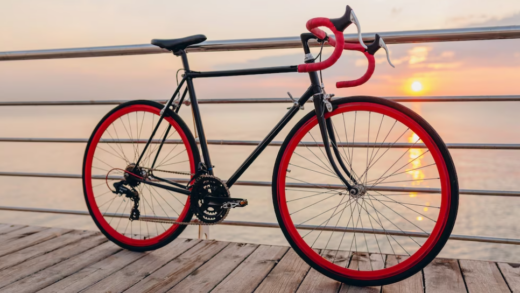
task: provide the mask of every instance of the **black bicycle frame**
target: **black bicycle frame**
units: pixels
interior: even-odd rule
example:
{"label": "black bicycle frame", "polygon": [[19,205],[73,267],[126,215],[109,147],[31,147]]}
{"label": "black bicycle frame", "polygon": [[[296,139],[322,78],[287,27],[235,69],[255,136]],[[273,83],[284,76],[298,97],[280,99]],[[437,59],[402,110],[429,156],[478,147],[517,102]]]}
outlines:
{"label": "black bicycle frame", "polygon": [[[214,174],[198,103],[192,79],[199,78],[237,76],[265,74],[288,73],[297,72],[297,66],[288,66],[220,71],[201,72],[191,71],[185,51],[175,52],[176,56],[181,56],[185,72],[181,81],[171,98],[165,105],[161,113],[159,120],[139,158],[136,164],[137,167],[156,133],[166,112],[172,105],[174,100],[184,83],[186,83],[186,88],[177,106],[174,106],[176,114],[179,111],[187,91],[189,93],[196,130],[198,134],[204,163],[207,169],[206,172],[211,175]],[[301,108],[311,97],[315,96],[319,97],[314,102],[325,146],[326,152],[332,167],[346,186],[349,191],[352,187],[343,176],[337,167],[331,154],[327,136],[330,135],[332,140],[334,152],[343,170],[354,183],[353,177],[346,168],[341,158],[338,154],[332,130],[330,124],[329,120],[324,118],[324,109],[322,99],[323,92],[320,83],[317,72],[309,72],[309,76],[311,85],[287,112],[279,122],[226,182],[228,188],[232,186]],[[145,180],[141,182],[188,195],[189,191],[181,185],[161,178],[156,178],[160,181],[162,181],[178,187],[169,186]],[[311,53],[307,43],[309,39],[316,38],[311,34],[302,34],[302,43],[306,54]],[[170,124],[162,140],[151,168],[153,169],[159,153],[171,127]],[[305,62],[308,63],[314,63],[313,58]]]}

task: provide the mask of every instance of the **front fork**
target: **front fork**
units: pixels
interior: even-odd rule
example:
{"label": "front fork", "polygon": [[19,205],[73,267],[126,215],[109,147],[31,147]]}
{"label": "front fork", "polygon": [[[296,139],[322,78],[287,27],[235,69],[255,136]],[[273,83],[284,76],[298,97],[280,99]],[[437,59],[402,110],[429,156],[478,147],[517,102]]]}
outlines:
{"label": "front fork", "polygon": [[[357,193],[358,191],[355,187],[358,183],[352,174],[345,165],[340,152],[338,148],[334,133],[334,129],[332,122],[330,118],[325,118],[326,108],[324,107],[325,103],[325,96],[323,92],[315,94],[313,100],[315,108],[316,114],[318,120],[324,146],[327,157],[334,171],[340,179],[346,186],[349,192],[352,193],[352,192]],[[332,154],[329,142],[329,136],[332,143],[332,148],[334,152],[336,159],[347,176],[354,184],[350,184],[339,169],[336,163]]]}

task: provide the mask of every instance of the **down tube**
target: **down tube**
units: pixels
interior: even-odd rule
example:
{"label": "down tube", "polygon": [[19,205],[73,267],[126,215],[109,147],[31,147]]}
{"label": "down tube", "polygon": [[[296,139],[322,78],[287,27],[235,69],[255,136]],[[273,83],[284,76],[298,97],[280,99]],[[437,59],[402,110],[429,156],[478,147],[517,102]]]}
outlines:
{"label": "down tube", "polygon": [[281,120],[271,131],[250,155],[231,177],[227,181],[226,183],[228,187],[231,187],[238,179],[248,168],[263,151],[276,136],[286,125],[294,116],[298,112],[300,108],[314,93],[311,86],[302,96],[298,101],[298,106],[291,107],[284,117]]}

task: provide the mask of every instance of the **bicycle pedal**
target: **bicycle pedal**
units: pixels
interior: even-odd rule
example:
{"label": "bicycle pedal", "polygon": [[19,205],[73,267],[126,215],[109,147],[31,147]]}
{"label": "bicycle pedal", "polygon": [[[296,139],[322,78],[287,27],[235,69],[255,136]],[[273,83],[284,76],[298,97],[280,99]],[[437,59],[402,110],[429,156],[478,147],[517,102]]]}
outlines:
{"label": "bicycle pedal", "polygon": [[245,199],[232,199],[232,201],[225,202],[222,204],[222,208],[228,209],[238,207],[244,207],[248,205],[248,201]]}

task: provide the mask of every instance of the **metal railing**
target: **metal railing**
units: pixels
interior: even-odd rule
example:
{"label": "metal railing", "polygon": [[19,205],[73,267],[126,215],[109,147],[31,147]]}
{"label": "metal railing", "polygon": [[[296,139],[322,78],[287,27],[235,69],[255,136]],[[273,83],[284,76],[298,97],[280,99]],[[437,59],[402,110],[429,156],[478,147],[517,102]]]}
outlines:
{"label": "metal railing", "polygon": [[[428,96],[406,97],[384,97],[387,99],[397,102],[516,102],[520,101],[520,95],[483,95],[481,96]],[[129,101],[131,100],[82,100],[76,101],[71,100],[67,101],[0,101],[0,106],[72,106],[95,105],[118,105]],[[288,98],[234,98],[232,99],[199,99],[197,100],[199,104],[242,104],[275,103],[295,103]],[[155,101],[164,104],[169,100],[163,99],[155,100]],[[313,102],[311,97],[308,102],[309,103]]]}
{"label": "metal railing", "polygon": [[[0,137],[0,142],[20,142],[27,143],[31,142],[36,143],[87,143],[89,139],[83,138],[36,138]],[[414,148],[416,149],[425,148],[425,144],[403,143],[381,143],[366,143],[361,142],[353,143],[345,143],[341,142],[336,145],[340,147],[364,148],[368,147],[373,148]],[[520,144],[487,144],[465,143],[447,143],[446,146],[450,149],[483,149],[506,150],[520,150]],[[238,140],[221,140],[209,139],[206,144],[213,145],[246,146],[258,146],[262,141]],[[134,143],[145,144],[148,140],[140,139],[118,139],[101,139],[99,143],[119,143],[123,144],[128,143]],[[318,143],[308,141],[310,142],[300,142],[298,146],[315,147],[324,147],[323,143]],[[176,139],[168,139],[163,142],[166,144],[181,144],[183,141]],[[281,146],[283,142],[281,141],[272,141],[268,146]],[[154,138],[150,143],[159,143],[162,141]],[[198,139],[195,140],[199,143]]]}
{"label": "metal railing", "polygon": [[[70,179],[81,179],[83,175],[79,174],[57,173],[19,172],[0,172],[0,176],[23,177],[51,178]],[[368,190],[379,191],[398,192],[396,191],[423,193],[439,194],[441,190],[437,188],[402,187],[386,186],[371,186],[366,188]],[[520,191],[481,190],[469,189],[459,189],[459,193],[465,195],[488,196],[520,197]],[[320,184],[314,183],[310,184],[296,183],[286,183],[286,187],[297,188],[309,188],[313,189],[317,187],[322,188],[338,190],[344,190],[346,186],[338,184]],[[271,187],[271,181],[250,181],[242,180],[237,182],[233,185],[264,187]],[[106,180],[107,178],[111,180],[119,180],[124,177],[112,175],[108,176],[100,175],[92,175],[91,179],[100,180]],[[186,184],[189,181],[185,178],[165,178],[173,181]]]}
{"label": "metal railing", "polygon": [[[454,41],[492,40],[501,39],[515,39],[520,38],[520,26],[502,26],[498,27],[468,28],[455,29],[423,30],[377,33],[384,38],[386,44],[395,44]],[[169,53],[168,51],[149,44],[112,46],[80,48],[40,50],[5,52],[0,52],[0,61],[19,60],[52,59],[132,55],[141,55],[148,54]],[[280,37],[278,38],[244,39],[230,40],[208,41],[188,47],[187,52],[206,52],[229,51],[278,49],[301,48],[301,41],[299,37]],[[364,33],[363,42],[373,42],[376,33]],[[346,34],[344,39],[348,42],[358,42],[357,34]],[[318,46],[318,43],[314,42],[310,46]]]}
{"label": "metal railing", "polygon": [[[511,39],[520,39],[520,25],[499,27],[412,31],[379,33],[388,44],[458,41]],[[139,45],[81,48],[25,51],[0,52],[0,61],[50,59],[92,57],[169,53],[167,51],[151,45]],[[299,37],[251,39],[217,41],[208,41],[188,48],[187,52],[202,52],[301,48]],[[520,95],[487,95],[485,96],[442,96],[420,97],[386,97],[397,102],[520,102]],[[0,102],[0,106],[73,106],[96,105],[115,105],[127,102],[123,100],[88,100],[86,101],[18,101]],[[242,99],[200,99],[199,104],[243,104],[266,103],[291,103],[289,98],[244,98]],[[10,138],[2,137],[0,142],[25,143],[87,143],[87,138]],[[489,144],[450,143],[446,145],[451,149],[514,150],[520,150],[520,144]],[[455,240],[510,244],[520,245],[520,239],[462,235],[451,235],[450,239]],[[90,215],[85,211],[61,210],[53,209],[0,206],[0,210],[24,212],[50,213],[72,215]],[[22,172],[0,172],[0,176],[79,179],[82,175],[72,174]],[[459,194],[484,196],[520,197],[520,191],[477,190],[461,189]],[[436,188],[410,188],[377,186],[371,189],[379,191],[400,191],[430,193],[440,193]],[[228,220],[221,223],[223,225],[275,228],[280,226],[276,223],[270,223]],[[228,140],[207,140],[211,145],[257,146],[260,141]],[[353,228],[319,227],[325,230],[370,233],[387,233],[390,231],[379,231],[371,229]],[[258,181],[238,181],[237,185],[270,187],[272,182]],[[393,235],[421,237],[427,237],[427,234],[416,232],[391,231]],[[345,144],[345,146],[358,147],[381,147],[381,145],[366,143]],[[356,35],[346,34],[345,38],[347,42],[356,42]],[[365,33],[364,42],[373,41],[373,34]],[[308,184],[291,183],[291,187],[306,188]],[[411,144],[401,143],[394,146],[400,148],[409,148]],[[332,189],[344,188],[340,185],[323,185]],[[304,225],[298,229],[316,229],[316,226]],[[270,146],[280,146],[282,142],[273,140]],[[315,147],[317,143],[302,142],[302,144]],[[178,144],[179,140],[167,140],[166,143]],[[107,140],[101,143],[111,143],[115,141]],[[129,216],[113,214],[114,217]],[[174,179],[181,182],[187,179]],[[423,147],[415,144],[414,148]],[[199,224],[195,219],[192,224]],[[157,101],[165,103],[166,99]],[[118,140],[118,144],[126,141]],[[94,179],[106,179],[102,177]]]}
{"label": "metal railing", "polygon": [[[346,228],[327,226],[305,225],[296,225],[297,228],[303,230],[318,230],[340,232],[352,232],[370,234],[401,236],[410,236],[422,238],[427,238],[429,234],[420,232],[406,232],[395,230],[388,230],[356,228]],[[515,239],[499,237],[489,237],[465,235],[460,235],[452,234],[450,236],[450,240],[454,240],[491,243],[520,245],[520,239]],[[91,216],[87,211],[53,209],[35,208],[4,206],[0,206],[1,210],[11,211],[45,213],[69,215]],[[280,228],[279,224],[275,223],[262,222],[240,221],[224,220],[218,224],[220,225],[233,226],[242,226],[264,228]],[[176,222],[177,218],[162,217],[154,216],[141,216],[142,219],[147,220],[158,220],[168,222]],[[128,218],[130,214],[112,213],[105,213],[104,215],[108,217],[123,218]],[[196,219],[189,222],[195,225],[200,223],[200,221]]]}

